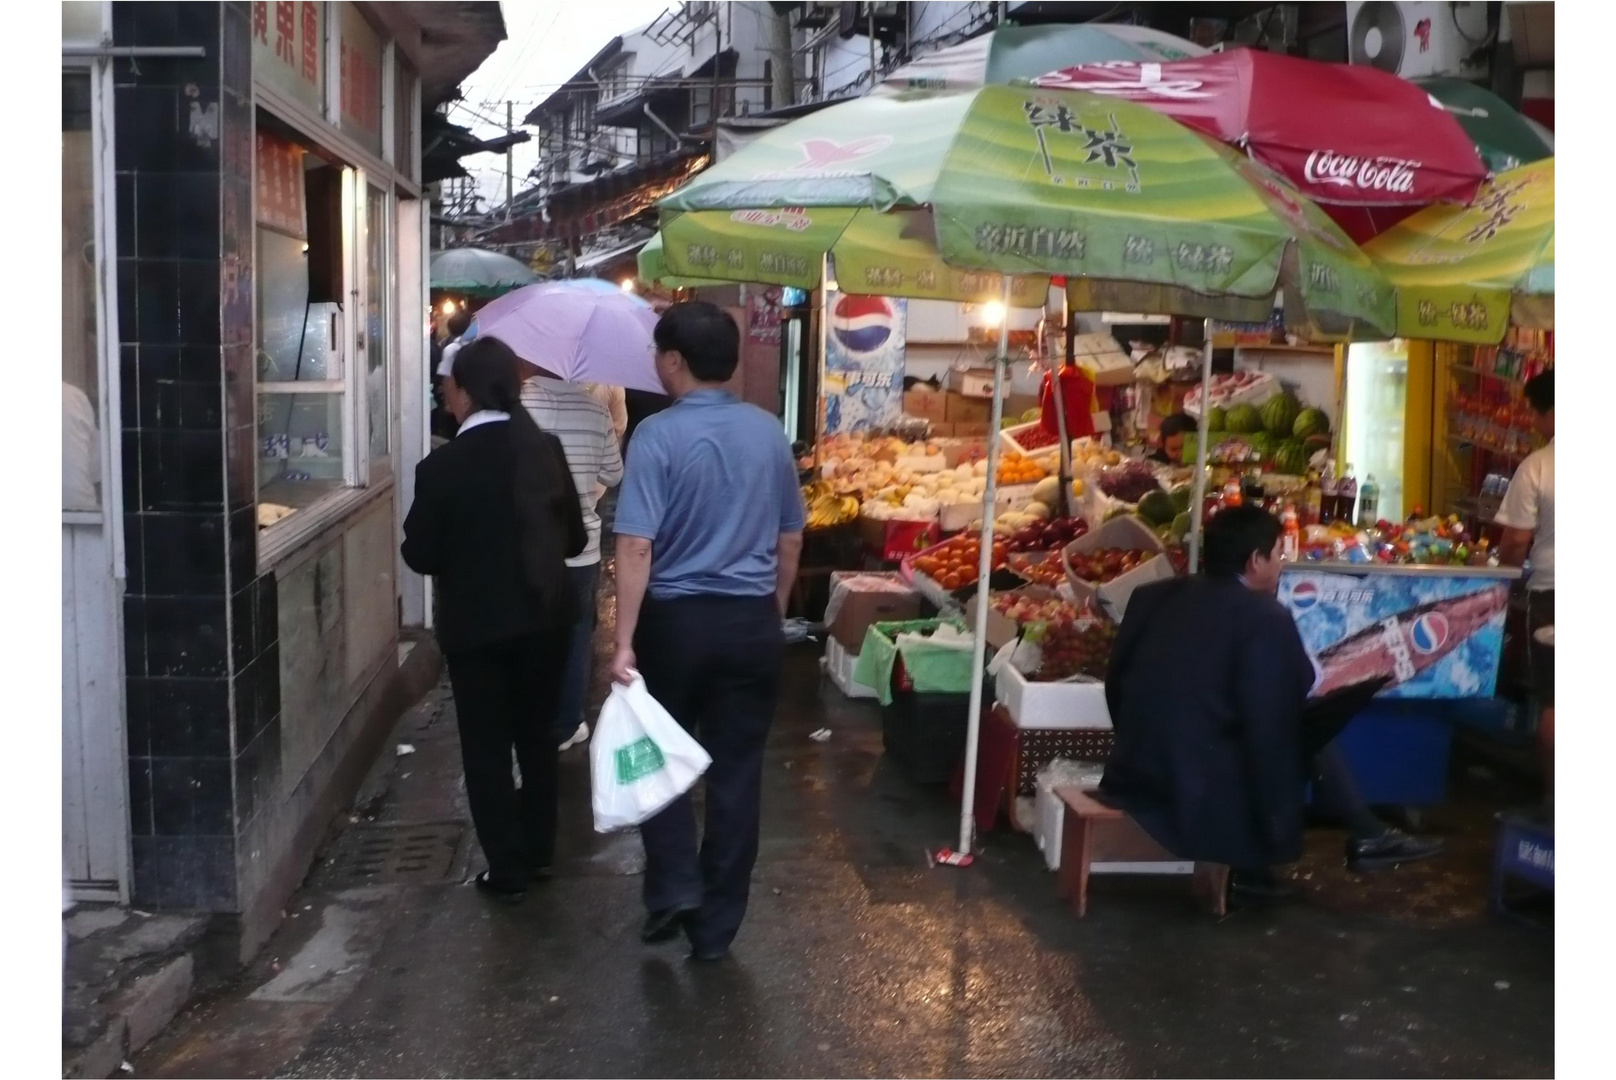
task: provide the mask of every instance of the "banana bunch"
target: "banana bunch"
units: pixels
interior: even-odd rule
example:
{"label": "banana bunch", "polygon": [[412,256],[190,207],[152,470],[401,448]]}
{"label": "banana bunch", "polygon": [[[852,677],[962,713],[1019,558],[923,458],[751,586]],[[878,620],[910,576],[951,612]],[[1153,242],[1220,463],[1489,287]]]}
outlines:
{"label": "banana bunch", "polygon": [[852,520],[859,515],[859,500],[851,496],[838,494],[825,481],[816,481],[803,487],[802,493],[807,512],[807,528],[812,529],[829,528]]}

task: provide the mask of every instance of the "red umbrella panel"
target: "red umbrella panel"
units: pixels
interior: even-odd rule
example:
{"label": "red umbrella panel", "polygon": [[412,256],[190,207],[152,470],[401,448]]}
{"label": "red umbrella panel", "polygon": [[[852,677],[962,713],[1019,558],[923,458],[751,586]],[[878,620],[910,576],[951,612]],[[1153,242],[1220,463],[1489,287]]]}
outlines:
{"label": "red umbrella panel", "polygon": [[1422,88],[1393,74],[1373,68],[1315,61],[1245,48],[1172,62],[1115,61],[1075,66],[1033,80],[1039,86],[1083,90],[1142,103],[1212,137],[1235,146],[1286,177],[1310,199],[1322,205],[1356,239],[1370,235],[1420,207],[1442,202],[1469,203],[1488,174],[1475,146],[1458,121]]}

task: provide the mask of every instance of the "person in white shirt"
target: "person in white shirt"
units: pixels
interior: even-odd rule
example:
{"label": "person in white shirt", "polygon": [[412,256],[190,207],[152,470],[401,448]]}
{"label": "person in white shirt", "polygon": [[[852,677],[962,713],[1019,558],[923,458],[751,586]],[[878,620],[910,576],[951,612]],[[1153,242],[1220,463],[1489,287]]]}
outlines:
{"label": "person in white shirt", "polygon": [[1501,563],[1511,566],[1531,565],[1527,581],[1528,685],[1541,714],[1539,734],[1550,791],[1553,787],[1553,647],[1537,640],[1538,630],[1554,625],[1554,390],[1552,369],[1529,380],[1524,387],[1525,396],[1536,414],[1536,428],[1549,442],[1526,458],[1516,472],[1494,521],[1504,528],[1499,555]]}
{"label": "person in white shirt", "polygon": [[590,732],[584,714],[591,674],[599,576],[602,523],[596,506],[607,488],[618,486],[624,475],[620,431],[608,409],[596,396],[595,388],[564,382],[542,367],[524,360],[521,403],[541,429],[559,438],[577,489],[589,540],[584,552],[567,561],[567,571],[578,596],[580,614],[575,627],[557,715],[557,735],[563,751],[586,740]]}
{"label": "person in white shirt", "polygon": [[97,488],[100,482],[100,444],[94,407],[82,389],[63,381],[63,511],[96,511],[100,506]]}

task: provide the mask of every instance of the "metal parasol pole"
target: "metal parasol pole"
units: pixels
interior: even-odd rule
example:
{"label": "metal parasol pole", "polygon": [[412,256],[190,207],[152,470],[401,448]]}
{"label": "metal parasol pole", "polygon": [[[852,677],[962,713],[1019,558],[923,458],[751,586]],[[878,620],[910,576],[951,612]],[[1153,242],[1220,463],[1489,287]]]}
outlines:
{"label": "metal parasol pole", "polygon": [[814,463],[817,480],[823,460],[823,447],[825,434],[826,414],[825,380],[827,370],[828,316],[828,296],[830,285],[828,250],[822,257],[817,335],[818,357],[815,396]]}
{"label": "metal parasol pole", "polygon": [[994,363],[993,395],[989,432],[987,470],[980,538],[979,572],[973,646],[972,671],[958,852],[970,855],[974,839],[974,806],[986,647],[986,632],[992,567],[997,474],[1003,405],[1003,378],[1008,359],[1009,322],[1012,278],[1005,274],[1003,281],[1003,318],[1000,330],[999,352]]}
{"label": "metal parasol pole", "polygon": [[1198,426],[1197,459],[1192,512],[1192,524],[1188,569],[1191,574],[1198,573],[1203,526],[1207,463],[1209,450],[1208,442],[1210,404],[1210,385],[1213,351],[1213,321],[1208,318],[1203,321],[1204,341],[1201,386],[1201,408]]}

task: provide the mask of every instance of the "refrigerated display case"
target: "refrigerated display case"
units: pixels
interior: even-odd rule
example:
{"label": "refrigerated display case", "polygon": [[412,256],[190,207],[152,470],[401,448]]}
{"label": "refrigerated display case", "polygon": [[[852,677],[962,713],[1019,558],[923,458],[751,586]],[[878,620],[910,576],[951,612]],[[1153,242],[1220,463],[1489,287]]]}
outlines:
{"label": "refrigerated display case", "polygon": [[1401,339],[1385,342],[1351,344],[1346,355],[1342,436],[1337,445],[1338,469],[1349,466],[1361,487],[1372,475],[1379,490],[1379,516],[1395,522],[1407,514],[1405,476],[1410,448],[1408,444],[1410,362],[1408,342]]}

